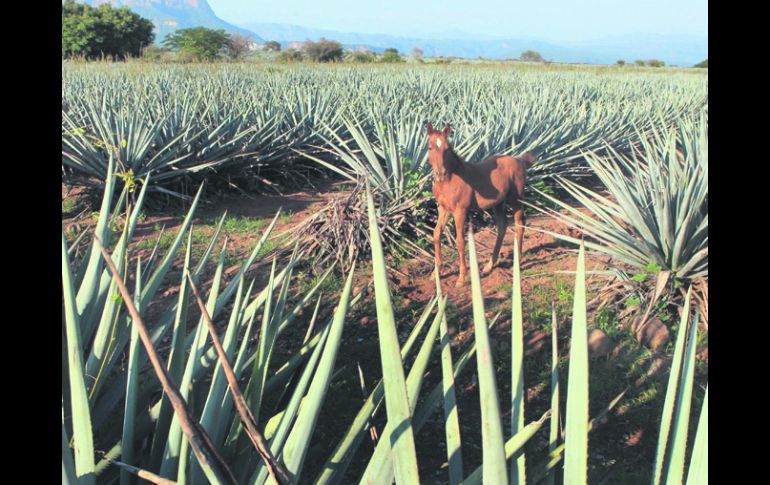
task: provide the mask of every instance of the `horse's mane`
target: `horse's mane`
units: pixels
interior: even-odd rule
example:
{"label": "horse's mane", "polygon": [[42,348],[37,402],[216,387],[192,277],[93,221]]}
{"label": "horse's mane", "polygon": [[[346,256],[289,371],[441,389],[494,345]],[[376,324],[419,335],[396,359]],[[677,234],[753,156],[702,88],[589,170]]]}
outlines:
{"label": "horse's mane", "polygon": [[451,145],[448,145],[443,155],[444,161],[445,166],[450,174],[463,172],[466,165],[466,162],[459,157]]}

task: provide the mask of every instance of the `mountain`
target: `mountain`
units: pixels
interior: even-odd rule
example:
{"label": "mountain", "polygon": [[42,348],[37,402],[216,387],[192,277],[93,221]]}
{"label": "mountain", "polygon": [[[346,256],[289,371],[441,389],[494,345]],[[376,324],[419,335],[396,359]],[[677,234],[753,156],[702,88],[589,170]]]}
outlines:
{"label": "mountain", "polygon": [[115,7],[127,7],[136,13],[152,21],[155,26],[156,43],[160,42],[170,33],[178,29],[202,26],[213,29],[222,29],[231,33],[238,33],[249,37],[256,42],[263,41],[260,37],[247,29],[228,23],[218,17],[205,0],[81,0],[82,2],[95,6],[108,3]]}
{"label": "mountain", "polygon": [[479,36],[455,30],[416,37],[408,37],[386,34],[354,33],[312,28],[285,24],[252,22],[240,24],[265,39],[278,41],[285,45],[289,43],[310,40],[316,41],[322,37],[335,40],[350,48],[365,47],[379,53],[390,46],[408,54],[415,47],[421,48],[425,56],[439,56],[473,58],[480,57],[494,59],[518,58],[523,51],[531,49],[541,54],[545,59],[560,62],[604,64],[613,64],[621,58],[629,62],[636,60],[660,59],[670,65],[691,66],[708,56],[708,39],[704,37],[673,35],[636,34],[608,37],[590,41],[564,43],[531,39]]}

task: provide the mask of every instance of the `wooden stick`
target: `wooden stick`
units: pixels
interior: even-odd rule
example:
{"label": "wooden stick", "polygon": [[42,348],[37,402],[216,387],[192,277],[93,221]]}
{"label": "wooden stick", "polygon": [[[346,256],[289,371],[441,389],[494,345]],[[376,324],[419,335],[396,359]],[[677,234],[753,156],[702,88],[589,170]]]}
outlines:
{"label": "wooden stick", "polygon": [[280,485],[292,483],[288,473],[281,463],[277,461],[266,444],[263,436],[258,429],[254,417],[247,405],[244,397],[238,386],[237,379],[230,363],[218,337],[214,325],[189,271],[186,274],[199,307],[206,322],[221,364],[234,398],[234,402],[240,418],[252,443],[264,462],[272,479]]}
{"label": "wooden stick", "polygon": [[117,284],[124,303],[129,311],[133,322],[136,326],[141,340],[147,352],[149,359],[178,418],[182,430],[185,434],[197,458],[203,467],[211,470],[219,482],[228,484],[237,485],[237,482],[231,471],[214,447],[208,435],[199,423],[193,420],[183,397],[171,379],[152,344],[149,333],[140,316],[126,287],[109,254],[105,249],[99,238],[95,236],[94,240],[101,253]]}
{"label": "wooden stick", "polygon": [[143,469],[115,460],[105,457],[106,461],[111,464],[115,465],[126,471],[135,475],[142,479],[158,485],[177,485],[177,482],[165,478]]}

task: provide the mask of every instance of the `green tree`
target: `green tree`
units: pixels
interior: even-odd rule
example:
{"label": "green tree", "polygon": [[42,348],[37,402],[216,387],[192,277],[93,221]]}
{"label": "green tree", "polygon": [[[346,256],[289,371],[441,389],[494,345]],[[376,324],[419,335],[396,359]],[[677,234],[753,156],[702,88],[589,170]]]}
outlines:
{"label": "green tree", "polygon": [[76,3],[72,0],[67,0],[62,6],[62,57],[81,56],[91,59],[107,56],[116,59],[124,59],[129,56],[140,56],[144,47],[152,44],[154,37],[152,22],[134,13],[126,7],[114,8],[108,4],[103,4],[96,8],[83,4]]}
{"label": "green tree", "polygon": [[663,67],[665,66],[665,62],[660,60],[655,59],[651,59],[646,62],[647,65],[651,67]]}
{"label": "green tree", "polygon": [[343,49],[341,44],[337,41],[321,38],[317,43],[309,40],[304,43],[302,49],[307,58],[313,61],[320,62],[325,62],[338,61],[342,60],[343,54]]}
{"label": "green tree", "polygon": [[398,62],[404,62],[404,59],[400,55],[397,49],[393,48],[389,48],[385,50],[381,61],[391,63]]}
{"label": "green tree", "polygon": [[275,41],[267,41],[263,46],[263,50],[267,51],[280,52],[281,50],[281,45],[279,42]]}
{"label": "green tree", "polygon": [[163,48],[159,46],[154,45],[150,45],[143,49],[143,56],[144,60],[154,62],[158,62],[166,60],[168,53],[168,49]]}
{"label": "green tree", "polygon": [[521,61],[532,62],[545,62],[544,58],[537,52],[532,50],[526,50],[521,54],[520,59]]}
{"label": "green tree", "polygon": [[694,67],[699,68],[708,68],[708,59],[704,59],[706,60],[702,61],[694,66]]}
{"label": "green tree", "polygon": [[223,53],[230,44],[230,36],[222,29],[215,30],[202,27],[196,27],[194,28],[180,29],[168,35],[162,44],[167,47],[183,55],[188,56],[195,60],[213,60]]}

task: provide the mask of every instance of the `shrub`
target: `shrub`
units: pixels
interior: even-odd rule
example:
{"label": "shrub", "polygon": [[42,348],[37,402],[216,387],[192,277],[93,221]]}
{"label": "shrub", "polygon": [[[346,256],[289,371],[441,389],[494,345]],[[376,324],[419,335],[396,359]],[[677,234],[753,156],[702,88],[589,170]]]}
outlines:
{"label": "shrub", "polygon": [[652,60],[648,60],[646,64],[651,67],[663,67],[665,66],[665,62],[660,60],[654,59],[650,59]]}
{"label": "shrub", "polygon": [[351,60],[354,62],[367,63],[371,63],[376,61],[376,55],[372,54],[373,53],[367,52],[358,51],[351,54]]}
{"label": "shrub", "polygon": [[169,50],[159,46],[155,45],[151,45],[144,48],[142,54],[143,59],[147,61],[153,62],[157,62],[169,59],[168,58]]}
{"label": "shrub", "polygon": [[397,49],[393,48],[389,48],[385,50],[381,61],[388,63],[404,62],[404,59],[400,55]]}
{"label": "shrub", "polygon": [[343,54],[343,49],[340,43],[333,40],[322,38],[317,42],[314,42],[309,40],[304,43],[303,48],[303,52],[307,58],[315,62],[329,62],[342,60]]}
{"label": "shrub", "polygon": [[284,62],[300,62],[305,59],[301,51],[295,49],[289,48],[288,50],[282,51],[278,57],[278,60]]}

